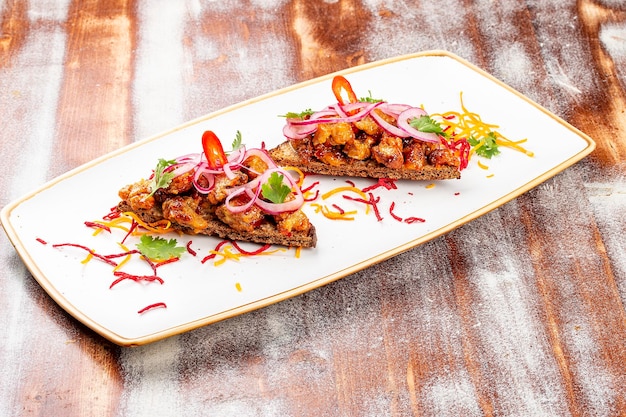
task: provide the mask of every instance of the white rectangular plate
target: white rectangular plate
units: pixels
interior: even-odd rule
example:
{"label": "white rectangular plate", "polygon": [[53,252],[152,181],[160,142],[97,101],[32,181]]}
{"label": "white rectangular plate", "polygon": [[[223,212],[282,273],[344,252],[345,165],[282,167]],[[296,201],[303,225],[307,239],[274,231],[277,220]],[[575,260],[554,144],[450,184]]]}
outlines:
{"label": "white rectangular plate", "polygon": [[[117,192],[121,187],[147,176],[159,158],[171,158],[200,150],[200,138],[204,130],[213,130],[227,146],[239,129],[247,147],[274,146],[283,141],[282,128],[284,121],[279,115],[308,108],[320,109],[334,101],[331,88],[332,74],[235,105],[190,122],[174,130],[140,141],[68,172],[3,208],[1,216],[3,227],[30,272],[49,295],[70,314],[104,337],[124,347],[148,343],[284,300],[351,274],[445,233],[513,199],[583,158],[595,148],[594,141],[545,109],[459,57],[443,51],[430,51],[372,63],[343,71],[360,98],[371,94],[391,102],[421,105],[430,113],[460,110],[460,92],[467,108],[481,115],[484,121],[500,125],[499,131],[510,139],[528,139],[524,146],[535,153],[534,158],[506,148],[492,160],[483,160],[489,170],[479,167],[474,157],[460,179],[439,182],[433,187],[425,182],[398,181],[396,190],[377,189],[383,221],[364,211],[364,205],[347,201],[340,196],[322,203],[358,211],[354,221],[329,220],[308,205],[304,209],[318,230],[318,247],[302,251],[298,258],[294,248],[266,256],[246,257],[217,266],[199,261],[220,241],[210,237],[172,235],[183,245],[190,239],[197,256],[185,253],[180,261],[158,268],[164,284],[125,282],[108,289],[114,279],[111,266],[99,261],[81,262],[87,253],[71,248],[52,248],[53,243],[73,242],[85,245],[103,254],[118,253],[123,232],[95,235],[83,222],[101,219],[118,201]],[[308,177],[305,186],[319,179],[319,190],[324,192],[345,184],[346,178]],[[125,271],[145,276],[151,273],[147,264],[138,260],[123,266]],[[415,216],[426,221],[409,224],[397,221],[388,212],[391,201],[396,204],[394,213],[402,217]],[[161,301],[168,306],[138,315],[139,308]],[[374,180],[354,180],[358,188],[373,184]],[[134,247],[135,238],[126,244]]]}

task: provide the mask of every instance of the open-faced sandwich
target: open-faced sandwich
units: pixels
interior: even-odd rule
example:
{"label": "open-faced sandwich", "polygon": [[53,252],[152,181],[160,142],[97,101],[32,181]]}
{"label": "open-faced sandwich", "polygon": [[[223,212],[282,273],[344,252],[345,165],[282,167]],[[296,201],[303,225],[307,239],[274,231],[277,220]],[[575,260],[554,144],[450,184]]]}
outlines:
{"label": "open-faced sandwich", "polygon": [[304,199],[298,184],[288,171],[277,166],[265,149],[253,148],[247,149],[242,145],[239,133],[233,144],[233,150],[228,155],[224,152],[221,142],[213,132],[207,130],[202,137],[203,153],[185,155],[171,160],[160,159],[151,177],[123,187],[119,192],[120,202],[117,209],[122,212],[132,212],[147,223],[169,220],[172,229],[183,233],[211,235],[224,239],[298,247],[316,247],[316,233],[315,228],[301,209]]}
{"label": "open-faced sandwich", "polygon": [[460,178],[460,172],[466,163],[469,146],[466,141],[460,142],[448,139],[438,123],[433,120],[422,108],[401,104],[394,104],[370,98],[358,99],[349,82],[342,76],[335,76],[332,83],[332,90],[338,102],[321,110],[287,114],[283,134],[288,140],[268,151],[277,164],[295,166],[305,172],[327,175],[420,180],[439,180]]}

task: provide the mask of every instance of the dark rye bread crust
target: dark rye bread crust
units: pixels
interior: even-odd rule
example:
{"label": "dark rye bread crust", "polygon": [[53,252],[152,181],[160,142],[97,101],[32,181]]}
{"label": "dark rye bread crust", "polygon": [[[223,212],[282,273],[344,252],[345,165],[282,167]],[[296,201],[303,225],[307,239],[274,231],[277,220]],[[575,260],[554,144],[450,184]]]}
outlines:
{"label": "dark rye bread crust", "polygon": [[[184,234],[201,234],[236,241],[244,241],[262,244],[270,244],[281,245],[289,247],[298,247],[311,248],[316,246],[317,239],[315,228],[312,224],[307,234],[294,232],[288,236],[278,232],[271,224],[264,224],[256,228],[251,232],[239,231],[235,230],[218,220],[210,220],[207,228],[198,232],[172,222],[172,228]],[[122,212],[133,212],[145,222],[150,223],[162,220],[164,218],[154,211],[142,211],[132,210],[129,204],[125,201],[121,201],[118,205],[118,209]]]}
{"label": "dark rye bread crust", "polygon": [[372,178],[382,178],[416,180],[433,180],[456,179],[460,179],[460,173],[457,167],[443,165],[439,166],[426,165],[421,170],[397,169],[392,169],[379,164],[373,161],[350,160],[349,163],[338,166],[333,166],[322,162],[314,161],[306,161],[300,157],[289,141],[287,141],[268,151],[270,155],[279,166],[293,166],[299,168],[304,172],[323,175],[336,176],[346,176]]}

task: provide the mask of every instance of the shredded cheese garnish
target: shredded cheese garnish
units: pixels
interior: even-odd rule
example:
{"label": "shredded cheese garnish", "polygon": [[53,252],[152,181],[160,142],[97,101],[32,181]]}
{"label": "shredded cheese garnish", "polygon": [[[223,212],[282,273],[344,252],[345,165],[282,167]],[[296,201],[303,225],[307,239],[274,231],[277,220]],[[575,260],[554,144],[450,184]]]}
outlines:
{"label": "shredded cheese garnish", "polygon": [[[132,255],[129,253],[123,260],[119,262],[119,264],[115,267],[113,269],[114,272],[118,270],[125,264],[130,260]],[[123,250],[126,252],[130,252],[130,249],[123,244],[122,243],[118,243],[118,244],[122,250]]]}
{"label": "shredded cheese garnish", "polygon": [[[445,132],[451,135],[468,138],[472,137],[477,138],[485,137],[491,133],[495,135],[497,145],[510,148],[525,154],[530,157],[534,156],[533,152],[527,150],[520,145],[528,140],[526,139],[512,141],[497,131],[499,125],[484,122],[479,114],[469,111],[466,107],[463,101],[463,93],[460,92],[461,112],[453,111],[432,114],[431,117],[437,117]],[[470,156],[476,153],[476,152],[484,143],[479,143],[470,150]]]}
{"label": "shredded cheese garnish", "polygon": [[[89,262],[93,257],[93,253],[91,252],[89,252],[87,256],[80,262],[83,264],[85,264]],[[93,248],[92,251],[94,251]]]}
{"label": "shredded cheese garnish", "polygon": [[304,174],[299,168],[291,166],[287,166],[287,167],[282,168],[287,171],[293,171],[297,173],[299,177],[299,178],[297,182],[298,187],[302,188],[302,185],[304,181],[305,176]]}
{"label": "shredded cheese garnish", "polygon": [[152,223],[146,223],[133,212],[124,212],[123,214],[130,217],[143,228],[152,232],[157,233],[166,233],[171,232],[171,222],[167,220],[162,220]]}

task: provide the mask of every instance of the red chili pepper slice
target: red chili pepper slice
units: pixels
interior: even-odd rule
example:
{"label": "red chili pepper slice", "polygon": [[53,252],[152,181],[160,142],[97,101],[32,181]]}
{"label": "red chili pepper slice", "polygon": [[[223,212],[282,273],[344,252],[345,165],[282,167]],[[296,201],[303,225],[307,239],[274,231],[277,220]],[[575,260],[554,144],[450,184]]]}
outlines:
{"label": "red chili pepper slice", "polygon": [[224,151],[221,143],[219,139],[214,132],[210,131],[205,131],[202,137],[202,145],[208,164],[211,169],[217,169],[221,167],[226,164],[227,158]]}
{"label": "red chili pepper slice", "polygon": [[338,102],[342,105],[347,104],[344,100],[342,96],[342,90],[345,90],[348,98],[348,103],[356,103],[358,100],[349,82],[345,77],[338,75],[333,78],[332,85],[332,89],[335,96]]}

